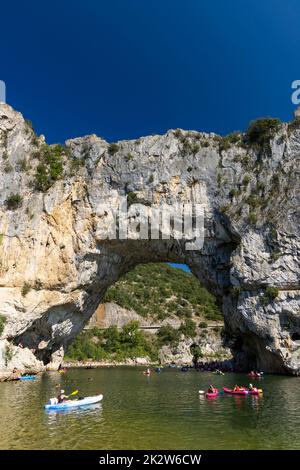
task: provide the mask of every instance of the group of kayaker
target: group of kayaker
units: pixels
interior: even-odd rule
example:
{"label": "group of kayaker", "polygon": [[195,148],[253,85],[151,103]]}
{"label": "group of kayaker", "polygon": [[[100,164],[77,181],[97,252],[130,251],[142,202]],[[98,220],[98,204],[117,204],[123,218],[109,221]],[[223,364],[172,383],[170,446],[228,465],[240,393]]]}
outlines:
{"label": "group of kayaker", "polygon": [[249,377],[258,378],[262,377],[263,373],[264,372],[250,371],[250,373],[248,373],[248,375]]}
{"label": "group of kayaker", "polygon": [[[235,386],[233,390],[239,392],[237,391],[245,390],[245,387],[240,386],[236,385]],[[254,384],[250,383],[248,387],[248,390],[253,391],[257,391],[257,388],[252,385]]]}
{"label": "group of kayaker", "polygon": [[219,369],[217,369],[213,372],[211,372],[215,375],[225,375],[224,372]]}
{"label": "group of kayaker", "polygon": [[[248,387],[248,389],[244,387],[236,385],[234,386],[233,390],[234,392],[238,392],[246,390],[248,390],[252,392],[256,392],[258,390],[256,386],[255,388],[251,382]],[[217,389],[212,385],[210,385],[207,390],[207,393],[212,393]]]}

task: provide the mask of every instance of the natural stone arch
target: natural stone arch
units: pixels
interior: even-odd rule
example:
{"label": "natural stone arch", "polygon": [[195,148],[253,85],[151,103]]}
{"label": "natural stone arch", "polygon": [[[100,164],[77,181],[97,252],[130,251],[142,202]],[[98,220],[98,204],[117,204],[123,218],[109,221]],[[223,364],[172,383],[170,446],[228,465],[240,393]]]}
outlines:
{"label": "natural stone arch", "polygon": [[[222,139],[214,134],[180,131],[170,131],[162,136],[151,136],[132,141],[124,141],[112,146],[95,135],[66,141],[68,151],[63,156],[65,177],[57,181],[44,193],[33,188],[39,153],[43,144],[43,137],[37,139],[21,115],[6,105],[0,105],[0,152],[15,170],[2,175],[0,182],[1,239],[0,300],[0,313],[7,319],[0,343],[3,352],[12,344],[14,357],[6,367],[28,365],[40,368],[49,361],[56,367],[67,343],[79,332],[95,310],[108,286],[137,263],[152,261],[185,262],[208,289],[222,300],[226,331],[245,358],[255,362],[257,367],[269,371],[297,373],[300,369],[299,344],[292,339],[300,332],[299,309],[299,179],[293,178],[299,167],[300,134],[297,125],[282,124],[270,138],[270,147],[265,148],[234,142],[225,146]],[[174,240],[103,240],[103,232],[112,221],[102,208],[103,200],[114,208],[118,197],[124,195],[145,205],[182,202],[202,203],[205,208],[205,242],[202,251],[185,251],[182,243]],[[22,205],[14,211],[8,210],[6,202],[13,193],[22,193]],[[17,170],[20,161],[30,155],[31,166],[27,172]],[[74,172],[72,161],[81,163]],[[7,365],[2,358],[1,369]],[[24,296],[24,283],[28,291]]]}
{"label": "natural stone arch", "polygon": [[[46,365],[50,362],[58,351],[58,360],[60,360],[60,347],[66,350],[68,343],[77,336],[98,307],[108,287],[115,283],[121,276],[132,269],[137,265],[149,262],[176,262],[188,264],[192,271],[211,292],[218,297],[220,304],[226,292],[228,293],[229,281],[230,254],[235,245],[226,239],[214,240],[216,245],[212,252],[211,241],[204,245],[203,251],[207,250],[207,255],[193,252],[186,252],[183,242],[169,240],[141,241],[135,240],[101,242],[101,255],[86,256],[82,263],[89,262],[96,263],[97,267],[92,279],[89,279],[88,283],[84,290],[84,299],[81,304],[77,306],[77,299],[72,302],[68,301],[60,306],[56,305],[52,306],[41,316],[36,319],[24,332],[13,338],[13,343],[29,349],[36,349],[35,356]],[[67,332],[64,325],[69,322]]]}

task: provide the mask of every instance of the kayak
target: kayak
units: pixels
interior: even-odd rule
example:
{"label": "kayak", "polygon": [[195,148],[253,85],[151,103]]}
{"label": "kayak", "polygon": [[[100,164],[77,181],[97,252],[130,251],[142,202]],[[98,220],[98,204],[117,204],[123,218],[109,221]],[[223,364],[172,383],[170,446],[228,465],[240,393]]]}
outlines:
{"label": "kayak", "polygon": [[35,380],[36,378],[36,376],[34,375],[26,375],[28,376],[23,376],[19,377],[18,381],[19,380]]}
{"label": "kayak", "polygon": [[214,392],[213,393],[209,392],[206,392],[205,396],[207,397],[205,398],[214,398],[218,396],[218,389],[214,389]]}
{"label": "kayak", "polygon": [[55,399],[50,399],[49,402],[43,407],[47,410],[55,410],[70,409],[93,404],[100,402],[103,398],[102,394],[99,395],[90,397],[86,397],[81,399],[75,400],[71,400],[65,401],[61,403],[55,403]]}
{"label": "kayak", "polygon": [[261,375],[259,374],[251,374],[249,373],[248,375],[247,373],[248,377],[255,378],[261,378]]}
{"label": "kayak", "polygon": [[249,393],[248,390],[244,389],[238,390],[229,389],[225,387],[223,387],[223,391],[226,393],[234,395],[247,395]]}

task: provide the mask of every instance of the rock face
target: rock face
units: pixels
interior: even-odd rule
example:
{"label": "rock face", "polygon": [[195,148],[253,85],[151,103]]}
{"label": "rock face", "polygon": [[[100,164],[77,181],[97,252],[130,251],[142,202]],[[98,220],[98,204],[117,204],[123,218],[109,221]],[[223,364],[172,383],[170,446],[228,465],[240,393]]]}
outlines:
{"label": "rock face", "polygon": [[[161,136],[151,136],[132,141],[123,141],[113,145],[94,135],[67,141],[65,151],[61,150],[63,171],[52,165],[53,155],[41,157],[45,145],[43,137],[36,137],[28,122],[8,105],[0,104],[0,313],[3,325],[0,343],[0,370],[5,371],[17,367],[37,368],[56,367],[62,359],[67,344],[80,332],[99,304],[106,288],[137,264],[152,261],[186,262],[195,275],[222,301],[226,330],[233,349],[247,365],[268,371],[297,374],[300,370],[300,339],[299,234],[299,178],[300,126],[297,121],[279,126],[266,145],[252,145],[245,143],[242,135],[228,142],[214,134],[172,130]],[[146,207],[162,203],[190,202],[202,204],[205,211],[205,241],[202,250],[186,251],[184,240],[164,239],[103,239],[103,234],[112,227],[112,216],[107,207],[116,208],[119,196],[126,196],[130,203],[141,203]],[[42,174],[41,160],[50,175],[51,184],[42,191],[36,186],[36,173]],[[131,219],[138,222],[138,216],[133,213]]]}
{"label": "rock face", "polygon": [[114,325],[115,326],[120,329],[124,327],[128,323],[132,321],[138,321],[141,328],[151,326],[152,320],[144,318],[139,315],[133,310],[129,310],[122,307],[112,302],[107,302],[99,305],[95,312],[89,321],[87,328],[95,328],[105,329],[110,327]]}
{"label": "rock face", "polygon": [[176,346],[166,345],[162,346],[159,353],[159,359],[162,364],[174,363],[183,365],[186,364],[192,364],[194,357],[192,353],[193,346],[199,347],[201,351],[201,356],[198,360],[203,363],[210,363],[214,361],[218,361],[229,368],[233,365],[232,356],[229,348],[224,347],[222,338],[220,334],[211,330],[205,335],[200,335],[199,330],[194,338],[186,338],[182,337],[181,341]]}
{"label": "rock face", "polygon": [[[114,326],[120,329],[124,327],[128,323],[132,321],[138,321],[140,329],[144,329],[154,333],[162,326],[169,325],[176,329],[180,327],[183,320],[174,315],[168,317],[163,320],[158,320],[150,316],[144,318],[132,309],[127,309],[113,302],[107,302],[103,304],[100,304],[86,326],[87,329],[97,327],[95,328],[105,329]],[[193,316],[192,318],[196,325],[200,323],[204,319]],[[210,322],[210,326],[223,326],[222,322]]]}

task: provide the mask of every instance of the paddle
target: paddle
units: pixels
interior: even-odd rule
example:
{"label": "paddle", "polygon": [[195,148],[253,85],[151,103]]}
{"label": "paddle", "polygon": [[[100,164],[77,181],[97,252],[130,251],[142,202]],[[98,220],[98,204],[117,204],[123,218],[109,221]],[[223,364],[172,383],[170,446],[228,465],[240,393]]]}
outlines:
{"label": "paddle", "polygon": [[71,394],[70,394],[67,396],[65,397],[68,398],[72,396],[77,394],[78,392],[78,390],[73,391]]}

